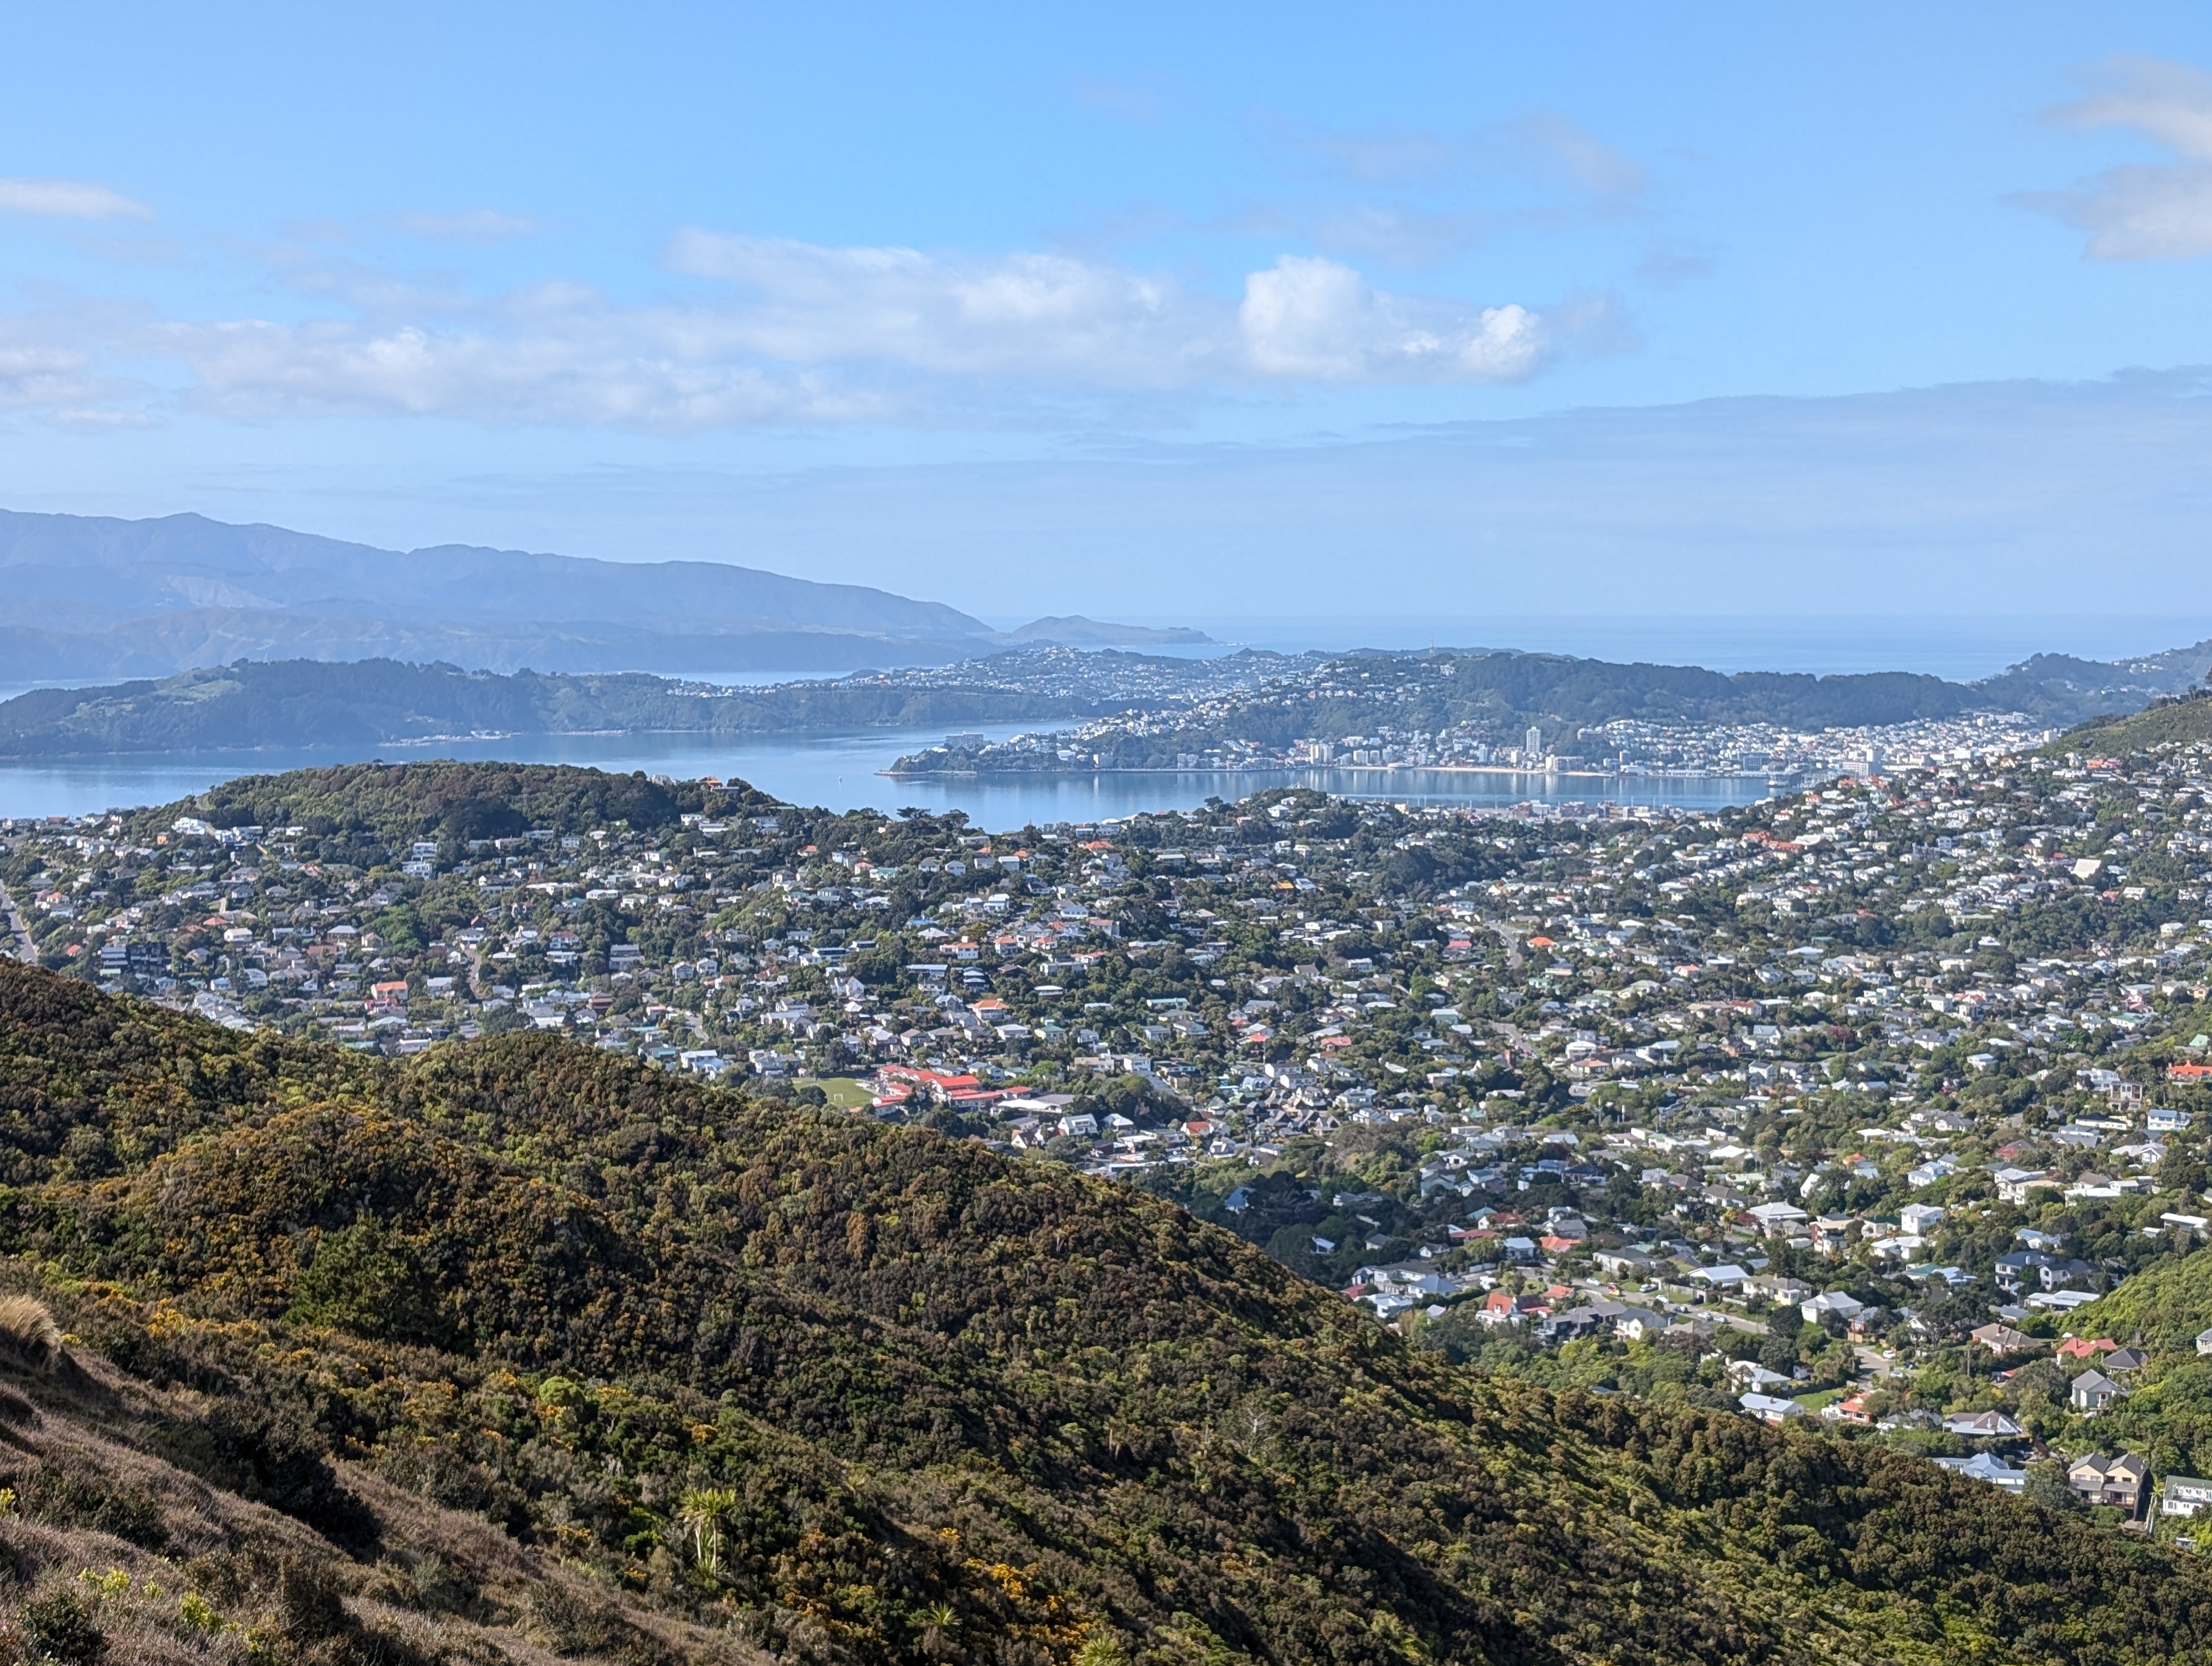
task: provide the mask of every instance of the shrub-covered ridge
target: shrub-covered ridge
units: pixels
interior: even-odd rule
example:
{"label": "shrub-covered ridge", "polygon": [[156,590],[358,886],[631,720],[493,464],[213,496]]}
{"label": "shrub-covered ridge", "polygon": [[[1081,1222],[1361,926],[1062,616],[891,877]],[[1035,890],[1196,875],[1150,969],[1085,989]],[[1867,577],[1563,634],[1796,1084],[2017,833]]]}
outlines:
{"label": "shrub-covered ridge", "polygon": [[2212,1647],[2212,1591],[2193,1565],[1868,1444],[1576,1392],[1555,1395],[1450,1367],[1172,1205],[932,1134],[766,1104],[538,1036],[447,1048],[401,1065],[221,1030],[12,966],[0,970],[0,1245],[116,1369],[198,1411],[161,1436],[168,1451],[309,1528],[337,1566],[380,1568],[379,1499],[398,1497],[483,1518],[517,1547],[730,1644],[805,1658],[1344,1662],[2167,1660]]}

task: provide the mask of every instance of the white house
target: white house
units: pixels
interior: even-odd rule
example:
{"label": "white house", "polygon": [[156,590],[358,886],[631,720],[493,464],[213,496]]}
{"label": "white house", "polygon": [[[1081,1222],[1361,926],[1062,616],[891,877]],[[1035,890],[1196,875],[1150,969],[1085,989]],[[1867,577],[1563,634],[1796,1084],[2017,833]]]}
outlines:
{"label": "white house", "polygon": [[1769,1236],[1787,1236],[1792,1229],[1805,1223],[1809,1218],[1807,1212],[1786,1202],[1774,1201],[1754,1206],[1747,1213],[1760,1224],[1761,1229]]}
{"label": "white house", "polygon": [[2168,1474],[2163,1484],[2160,1498],[2160,1513],[2167,1516],[2193,1517],[2212,1502],[2212,1481],[2179,1475]]}
{"label": "white house", "polygon": [[1994,1454],[1984,1451],[1968,1458],[1938,1457],[1934,1460],[1938,1465],[1973,1479],[1980,1480],[2015,1493],[2022,1492],[2027,1472],[2023,1468],[2011,1467]]}
{"label": "white house", "polygon": [[1805,1322],[1814,1324],[1820,1323],[1827,1315],[1833,1314],[1847,1322],[1856,1317],[1864,1310],[1864,1304],[1844,1292],[1831,1291],[1802,1303],[1800,1310]]}
{"label": "white house", "polygon": [[2069,1400],[2075,1409],[2086,1414],[2094,1414],[2107,1408],[2123,1392],[2120,1386],[2100,1371],[2093,1369],[2083,1371],[2073,1380],[2069,1387]]}
{"label": "white house", "polygon": [[1791,1418],[1806,1415],[1806,1408],[1795,1400],[1784,1399],[1757,1393],[1747,1393],[1740,1396],[1739,1405],[1747,1414],[1770,1424],[1779,1425]]}
{"label": "white house", "polygon": [[1978,1413],[1957,1413],[1946,1417],[1942,1426],[1944,1433],[1974,1438],[2011,1438],[2021,1436],[2022,1429],[2016,1421],[2002,1412],[1988,1410]]}
{"label": "white house", "polygon": [[1765,1393],[1770,1389],[1785,1389],[1793,1385],[1793,1379],[1786,1374],[1772,1371],[1749,1359],[1730,1361],[1724,1370],[1724,1374],[1731,1383],[1741,1391]]}

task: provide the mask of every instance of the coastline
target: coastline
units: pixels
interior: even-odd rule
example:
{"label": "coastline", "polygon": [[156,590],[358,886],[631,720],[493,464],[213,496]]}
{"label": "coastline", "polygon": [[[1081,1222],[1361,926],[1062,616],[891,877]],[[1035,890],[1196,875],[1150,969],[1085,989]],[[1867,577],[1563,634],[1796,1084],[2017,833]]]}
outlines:
{"label": "coastline", "polygon": [[1529,769],[1511,766],[1477,764],[1407,764],[1370,765],[1298,763],[1265,763],[1214,768],[1097,765],[1085,769],[880,770],[878,775],[900,780],[925,781],[938,777],[1013,779],[1036,777],[1078,778],[1104,775],[1236,776],[1306,771],[1368,775],[1476,775],[1540,781],[1568,780],[1615,781],[1729,780],[1771,781],[1775,777],[1765,770],[1653,770]]}

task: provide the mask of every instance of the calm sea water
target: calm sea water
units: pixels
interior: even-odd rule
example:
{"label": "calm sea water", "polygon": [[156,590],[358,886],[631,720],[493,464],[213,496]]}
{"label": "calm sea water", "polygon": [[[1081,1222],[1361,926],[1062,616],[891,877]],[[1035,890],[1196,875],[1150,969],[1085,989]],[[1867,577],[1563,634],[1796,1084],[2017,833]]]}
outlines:
{"label": "calm sea water", "polygon": [[1482,648],[1553,653],[1615,661],[1700,666],[1721,672],[1770,671],[1831,674],[1903,670],[1969,681],[1990,676],[2038,654],[2063,654],[2100,661],[2129,659],[2212,639],[2212,613],[2167,613],[1871,617],[1841,612],[1820,617],[1639,615],[1215,618],[1146,619],[1141,623],[1194,624],[1224,642],[1291,652],[1309,649]]}
{"label": "calm sea water", "polygon": [[[836,807],[959,809],[988,829],[1103,818],[1198,804],[1212,794],[1233,799],[1273,785],[1304,784],[1357,796],[1481,806],[1580,800],[1711,807],[1761,799],[1770,791],[1760,779],[1591,780],[1319,770],[890,781],[878,773],[898,757],[942,739],[936,730],[785,737],[732,744],[695,736],[550,737],[438,746],[434,755],[573,763],[613,769],[743,777],[786,801]],[[1286,650],[1452,646],[1526,648],[1617,660],[1817,672],[1910,669],[1960,679],[1985,676],[2039,651],[2103,659],[2130,656],[2212,637],[2212,619],[2192,616],[1996,616],[1895,619],[1839,615],[1824,618],[1653,617],[1162,619],[1207,629],[1224,648],[1243,644]],[[237,775],[349,761],[359,755],[343,750],[284,750],[0,766],[0,815],[77,814],[110,807],[169,802]],[[703,681],[753,684],[796,679],[793,672],[688,673]],[[1041,725],[979,726],[994,739]],[[392,749],[394,760],[434,751]]]}
{"label": "calm sea water", "polygon": [[[832,808],[963,810],[979,827],[998,830],[1037,823],[1091,821],[1152,810],[1192,807],[1215,795],[1233,800],[1272,786],[1297,785],[1395,801],[1500,806],[1523,801],[1600,801],[1708,808],[1757,800],[1770,791],[1759,778],[1526,778],[1417,770],[1296,770],[888,779],[878,773],[898,757],[943,739],[933,728],[794,737],[737,742],[682,734],[540,737],[383,750],[386,761],[448,757],[583,764],[610,770],[740,778],[785,801]],[[169,803],[235,776],[360,760],[358,750],[331,748],[177,755],[0,765],[0,816],[77,815],[112,808]],[[1031,724],[977,727],[994,739],[1039,726]]]}

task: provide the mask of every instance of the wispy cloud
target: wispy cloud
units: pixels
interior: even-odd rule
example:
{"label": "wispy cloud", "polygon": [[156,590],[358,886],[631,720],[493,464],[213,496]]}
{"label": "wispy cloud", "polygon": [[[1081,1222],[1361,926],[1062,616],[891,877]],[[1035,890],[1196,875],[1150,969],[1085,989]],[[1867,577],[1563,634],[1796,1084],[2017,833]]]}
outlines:
{"label": "wispy cloud", "polygon": [[1441,264],[1513,229],[1557,229],[1592,221],[1644,215],[1651,179],[1640,164],[1559,112],[1545,111],[1461,132],[1416,128],[1332,129],[1275,122],[1270,127],[1282,151],[1317,165],[1330,185],[1304,202],[1246,210],[1296,229],[1321,248],[1407,268]]}
{"label": "wispy cloud", "polygon": [[2139,132],[2175,155],[2172,162],[2124,164],[2093,175],[2069,192],[2019,192],[2014,200],[2092,234],[2085,252],[2100,259],[2179,258],[2212,253],[2212,76],[2190,66],[2146,58],[2112,59],[2100,73],[2098,91],[2047,112],[2051,120],[2081,129],[2125,128]]}
{"label": "wispy cloud", "polygon": [[103,372],[102,359],[136,316],[121,309],[97,306],[74,312],[61,308],[0,317],[0,410],[40,421],[76,426],[138,426],[149,420],[139,408],[147,391],[138,383]]}
{"label": "wispy cloud", "polygon": [[1647,171],[1626,153],[1607,144],[1577,124],[1557,112],[1536,112],[1503,126],[1500,136],[1516,147],[1520,156],[1562,170],[1589,198],[1618,204],[1642,195],[1652,184]]}
{"label": "wispy cloud", "polygon": [[1164,97],[1158,88],[1148,82],[1086,76],[1076,77],[1072,85],[1073,96],[1079,106],[1145,126],[1158,122],[1162,113]]}
{"label": "wispy cloud", "polygon": [[1332,208],[1318,216],[1310,228],[1312,239],[1319,246],[1338,252],[1375,259],[1398,269],[1434,266],[1482,245],[1501,230],[1517,222],[1517,216],[1494,210],[1430,210],[1415,207],[1358,203]]}
{"label": "wispy cloud", "polygon": [[540,229],[539,222],[532,217],[490,208],[481,208],[460,212],[403,212],[388,216],[392,225],[408,234],[429,240],[466,243],[495,243],[531,235]]}
{"label": "wispy cloud", "polygon": [[716,348],[694,320],[679,314],[627,312],[592,302],[507,307],[501,331],[404,325],[379,328],[340,320],[289,325],[257,319],[212,325],[168,324],[158,332],[163,345],[192,370],[198,382],[187,401],[197,408],[246,420],[355,414],[448,416],[499,425],[624,428],[664,431],[787,424],[818,425],[890,419],[900,413],[896,403],[869,390],[839,387],[803,373],[749,363]]}
{"label": "wispy cloud", "polygon": [[83,400],[92,391],[89,356],[82,351],[40,344],[0,341],[0,408],[19,409],[52,408]]}
{"label": "wispy cloud", "polygon": [[[1578,410],[1273,444],[1164,442],[1060,447],[1042,458],[721,472],[688,460],[587,473],[545,463],[438,489],[436,510],[479,518],[472,539],[570,549],[584,526],[617,545],[712,559],[738,547],[756,564],[897,587],[929,571],[938,599],[981,612],[1123,611],[1171,605],[1184,620],[1284,614],[1404,615],[1419,610],[1483,643],[1500,615],[1834,615],[1838,570],[1854,575],[1846,611],[1926,622],[1932,614],[1975,619],[1947,651],[1972,656],[1993,619],[2067,609],[2054,634],[1988,658],[1985,672],[2033,648],[2084,653],[2077,631],[2100,614],[2159,616],[2128,648],[2136,653],[2212,633],[2202,619],[2203,458],[2212,450],[2212,372],[2197,370],[2070,385],[2020,380],[1844,397],[1734,398]],[[2082,550],[2127,550],[2132,586],[2082,587]],[[1668,658],[1656,633],[1630,657]],[[1542,639],[1519,645],[1595,653]]]}
{"label": "wispy cloud", "polygon": [[1440,186],[1462,189],[1506,176],[1568,192],[1587,201],[1623,203],[1647,191],[1651,180],[1641,165],[1559,112],[1542,111],[1459,133],[1409,127],[1363,130],[1297,127],[1282,129],[1288,143],[1318,158],[1352,183],[1397,190]]}
{"label": "wispy cloud", "polygon": [[46,218],[104,220],[153,218],[154,210],[105,186],[83,181],[14,178],[0,178],[0,211]]}
{"label": "wispy cloud", "polygon": [[147,267],[179,266],[187,264],[191,257],[185,242],[154,233],[133,231],[106,232],[78,231],[71,234],[70,240],[79,248],[99,258],[126,265]]}

